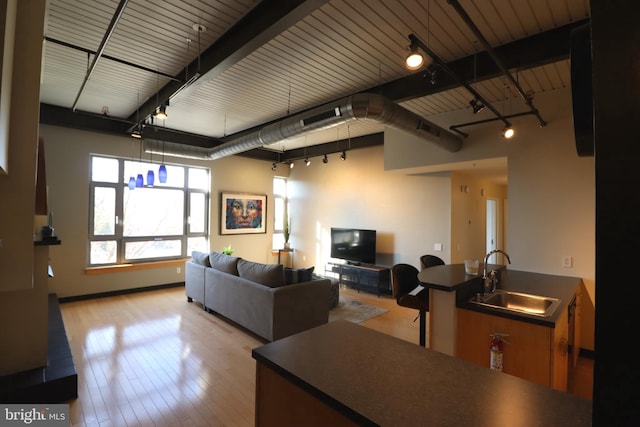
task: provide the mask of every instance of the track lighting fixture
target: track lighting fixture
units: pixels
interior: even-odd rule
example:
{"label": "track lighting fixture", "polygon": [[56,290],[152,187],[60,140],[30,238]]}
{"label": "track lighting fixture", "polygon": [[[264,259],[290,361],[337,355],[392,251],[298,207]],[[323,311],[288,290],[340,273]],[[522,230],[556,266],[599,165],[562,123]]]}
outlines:
{"label": "track lighting fixture", "polygon": [[293,169],[294,165],[294,163],[292,160],[289,164],[290,169]]}
{"label": "track lighting fixture", "polygon": [[322,160],[323,163],[326,164],[328,163],[328,159],[327,154],[325,154]]}
{"label": "track lighting fixture", "polygon": [[469,102],[469,105],[473,108],[473,113],[476,114],[483,110],[485,106],[475,98]]}
{"label": "track lighting fixture", "polygon": [[305,158],[304,161],[305,165],[308,166],[309,166],[311,162],[310,161],[308,158]]}
{"label": "track lighting fixture", "polygon": [[346,161],[346,151],[343,151],[341,155],[340,154],[340,159],[344,161],[345,159]]}
{"label": "track lighting fixture", "polygon": [[271,170],[274,171],[276,171],[277,167],[275,161],[272,165],[272,166]]}
{"label": "track lighting fixture", "polygon": [[413,71],[420,69],[424,64],[425,60],[423,55],[419,51],[418,47],[412,43],[409,49],[409,54],[405,58],[405,66],[408,70]]}
{"label": "track lighting fixture", "polygon": [[508,126],[503,129],[502,136],[507,139],[511,139],[514,135],[515,133],[514,129],[510,126]]}

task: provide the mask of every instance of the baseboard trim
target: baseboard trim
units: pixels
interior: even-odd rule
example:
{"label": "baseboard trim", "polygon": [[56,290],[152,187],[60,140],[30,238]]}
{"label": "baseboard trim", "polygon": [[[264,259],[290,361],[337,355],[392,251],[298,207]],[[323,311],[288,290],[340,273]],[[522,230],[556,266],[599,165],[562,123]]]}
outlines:
{"label": "baseboard trim", "polygon": [[112,291],[97,293],[74,296],[66,297],[62,297],[57,300],[61,303],[79,301],[108,297],[150,291],[178,287],[184,287],[186,283],[182,282],[158,285],[127,289]]}

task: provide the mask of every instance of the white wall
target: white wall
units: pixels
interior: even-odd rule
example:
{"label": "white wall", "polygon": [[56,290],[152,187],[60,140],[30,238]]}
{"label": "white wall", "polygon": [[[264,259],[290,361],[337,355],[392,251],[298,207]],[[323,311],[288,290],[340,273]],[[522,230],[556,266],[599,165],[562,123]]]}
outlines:
{"label": "white wall", "polygon": [[[323,164],[318,157],[307,167],[300,161],[290,173],[289,193],[292,216],[292,245],[295,249],[295,262],[297,267],[315,266],[316,271],[323,272],[326,262],[330,259],[329,234],[331,227],[350,227],[377,230],[377,263],[390,266],[401,262],[411,264],[419,268],[419,256],[429,253],[439,256],[449,263],[450,257],[450,246],[451,191],[449,175],[429,176],[411,176],[383,171],[384,148],[380,146],[346,152],[348,160],[340,161],[338,154],[330,155],[328,164]],[[434,243],[441,243],[445,251],[436,253],[433,249]]]}

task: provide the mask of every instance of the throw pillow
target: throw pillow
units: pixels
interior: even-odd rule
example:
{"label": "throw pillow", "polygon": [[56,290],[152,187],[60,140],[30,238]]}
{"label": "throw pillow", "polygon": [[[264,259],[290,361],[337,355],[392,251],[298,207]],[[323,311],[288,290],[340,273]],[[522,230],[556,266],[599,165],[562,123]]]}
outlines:
{"label": "throw pillow", "polygon": [[283,266],[280,264],[263,264],[242,259],[238,260],[238,268],[239,276],[260,284],[271,287],[278,287],[284,284],[283,278]]}
{"label": "throw pillow", "polygon": [[192,261],[199,265],[205,266],[206,267],[210,267],[209,256],[209,254],[197,251],[192,251]]}
{"label": "throw pillow", "polygon": [[237,276],[238,276],[238,270],[237,266],[240,258],[228,255],[223,254],[218,252],[211,252],[209,255],[209,261],[212,267],[220,271]]}
{"label": "throw pillow", "polygon": [[284,273],[284,284],[294,284],[312,280],[313,276],[314,266],[304,269],[299,269],[285,268]]}

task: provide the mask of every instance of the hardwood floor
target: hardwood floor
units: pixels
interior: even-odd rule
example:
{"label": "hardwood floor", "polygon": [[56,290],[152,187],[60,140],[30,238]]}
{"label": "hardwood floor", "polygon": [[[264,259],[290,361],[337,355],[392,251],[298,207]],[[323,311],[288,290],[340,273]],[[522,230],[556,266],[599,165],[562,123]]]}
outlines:
{"label": "hardwood floor", "polygon": [[[250,356],[253,348],[263,345],[265,341],[237,327],[220,317],[205,312],[199,303],[187,303],[183,288],[179,287],[120,296],[64,303],[60,306],[78,374],[78,398],[70,402],[71,422],[72,426],[254,426],[255,360]],[[418,344],[418,322],[413,322],[417,312],[398,306],[391,297],[380,297],[343,288],[340,293],[370,304],[389,309],[387,313],[361,323],[367,327]],[[570,381],[574,393],[590,398],[593,364],[582,360]]]}

